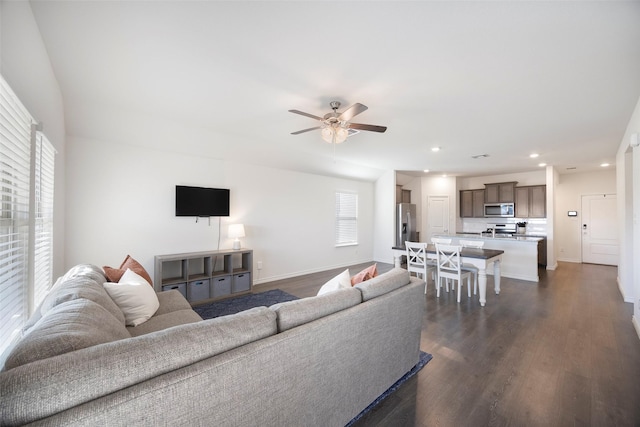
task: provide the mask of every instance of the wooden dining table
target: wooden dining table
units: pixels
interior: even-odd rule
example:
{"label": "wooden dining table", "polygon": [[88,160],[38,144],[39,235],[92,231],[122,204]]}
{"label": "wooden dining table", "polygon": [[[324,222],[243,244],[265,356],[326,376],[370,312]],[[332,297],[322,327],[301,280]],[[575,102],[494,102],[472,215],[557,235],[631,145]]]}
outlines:
{"label": "wooden dining table", "polygon": [[[479,299],[480,304],[484,307],[486,302],[487,274],[487,268],[493,263],[494,289],[497,296],[500,292],[500,263],[502,259],[503,250],[476,248],[467,248],[463,247],[461,250],[461,259],[463,263],[472,265],[478,268],[478,277]],[[392,249],[394,253],[394,263],[395,267],[401,267],[400,262],[400,257],[407,254],[405,248],[394,246]],[[428,259],[437,259],[436,249],[434,244],[428,244],[426,250]]]}

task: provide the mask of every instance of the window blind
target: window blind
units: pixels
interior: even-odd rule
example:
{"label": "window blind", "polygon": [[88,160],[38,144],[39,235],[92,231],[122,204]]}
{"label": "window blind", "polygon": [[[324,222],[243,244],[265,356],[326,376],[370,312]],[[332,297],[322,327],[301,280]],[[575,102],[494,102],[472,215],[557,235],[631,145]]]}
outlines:
{"label": "window blind", "polygon": [[28,279],[29,202],[31,155],[31,130],[32,118],[5,81],[4,78],[0,78],[0,187],[1,209],[0,218],[0,354],[4,351],[18,335],[28,315],[28,290],[27,285]]}
{"label": "window blind", "polygon": [[33,259],[31,263],[33,270],[33,297],[30,301],[30,313],[38,306],[48,291],[52,283],[53,261],[53,217],[55,149],[43,133],[35,130],[35,143],[32,148],[34,160],[33,175],[33,191],[31,211],[34,217],[33,228]]}
{"label": "window blind", "polygon": [[356,193],[342,192],[336,192],[336,209],[335,232],[335,242],[336,246],[354,245],[357,244],[357,229],[358,207],[358,196]]}

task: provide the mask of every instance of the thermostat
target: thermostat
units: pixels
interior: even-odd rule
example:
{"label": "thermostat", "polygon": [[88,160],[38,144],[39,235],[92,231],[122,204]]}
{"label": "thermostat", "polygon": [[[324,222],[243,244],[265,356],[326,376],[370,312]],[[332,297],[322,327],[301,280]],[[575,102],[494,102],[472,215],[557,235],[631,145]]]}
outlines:
{"label": "thermostat", "polygon": [[568,211],[568,216],[571,217],[577,217],[578,215],[577,211]]}

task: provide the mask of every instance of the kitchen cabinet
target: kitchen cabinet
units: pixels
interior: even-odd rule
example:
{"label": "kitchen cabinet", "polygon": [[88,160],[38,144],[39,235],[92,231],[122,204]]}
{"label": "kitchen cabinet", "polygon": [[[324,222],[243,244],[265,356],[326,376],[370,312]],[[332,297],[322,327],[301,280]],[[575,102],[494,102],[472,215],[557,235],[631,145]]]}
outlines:
{"label": "kitchen cabinet", "polygon": [[481,189],[474,190],[460,190],[460,216],[463,218],[475,218],[484,217],[484,194],[485,190]]}
{"label": "kitchen cabinet", "polygon": [[500,183],[485,184],[484,195],[484,199],[485,203],[511,203],[515,202],[515,190],[517,182],[506,182]]}
{"label": "kitchen cabinet", "polygon": [[531,186],[515,187],[515,216],[518,218],[546,218],[546,185],[538,185],[536,186]]}
{"label": "kitchen cabinet", "polygon": [[411,203],[411,190],[407,190],[402,188],[402,186],[398,185],[396,187],[396,203]]}
{"label": "kitchen cabinet", "polygon": [[547,239],[545,238],[538,242],[538,265],[546,267],[547,263]]}

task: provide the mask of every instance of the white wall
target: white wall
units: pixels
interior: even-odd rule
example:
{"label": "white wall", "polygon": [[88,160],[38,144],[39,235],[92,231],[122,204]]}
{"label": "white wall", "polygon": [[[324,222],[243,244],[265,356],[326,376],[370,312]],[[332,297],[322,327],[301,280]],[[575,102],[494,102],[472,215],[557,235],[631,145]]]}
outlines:
{"label": "white wall", "polygon": [[395,243],[395,199],[396,179],[394,171],[387,171],[375,182],[375,190],[374,225],[372,233],[374,236],[374,258],[375,262],[393,263],[393,255],[392,248]]}
{"label": "white wall", "polygon": [[[612,168],[606,170],[591,172],[563,174],[559,175],[559,181],[556,187],[555,205],[555,220],[554,226],[557,256],[558,261],[574,262],[578,263],[582,262],[581,247],[582,243],[582,214],[581,210],[582,196],[586,195],[607,194],[616,194],[616,171]],[[567,211],[578,211],[578,217],[568,217]]]}
{"label": "white wall", "polygon": [[29,4],[25,1],[1,1],[0,6],[0,72],[5,79],[34,118],[43,124],[43,130],[57,151],[55,163],[54,228],[54,256],[53,263],[54,277],[62,274],[64,266],[63,251],[64,243],[65,207],[65,128],[62,96]]}
{"label": "white wall", "polygon": [[625,301],[634,303],[632,321],[640,338],[640,265],[638,261],[640,257],[640,148],[630,146],[631,136],[640,133],[640,99],[639,99],[619,147],[616,158],[617,178],[617,193],[619,229],[620,253],[620,259],[618,276],[620,291]]}
{"label": "white wall", "polygon": [[[128,253],[152,273],[154,255],[216,249],[229,249],[233,242],[226,237],[228,223],[244,223],[247,236],[242,239],[243,246],[254,249],[254,264],[262,260],[262,271],[255,270],[254,280],[258,283],[372,260],[374,195],[373,183],[325,177],[224,161],[201,156],[139,147],[129,144],[68,137],[68,229],[66,243],[67,267],[83,262],[117,267]],[[173,216],[176,184],[229,188],[231,192],[231,217],[209,220]],[[359,245],[336,248],[334,242],[335,190],[355,191],[359,196]]]}

